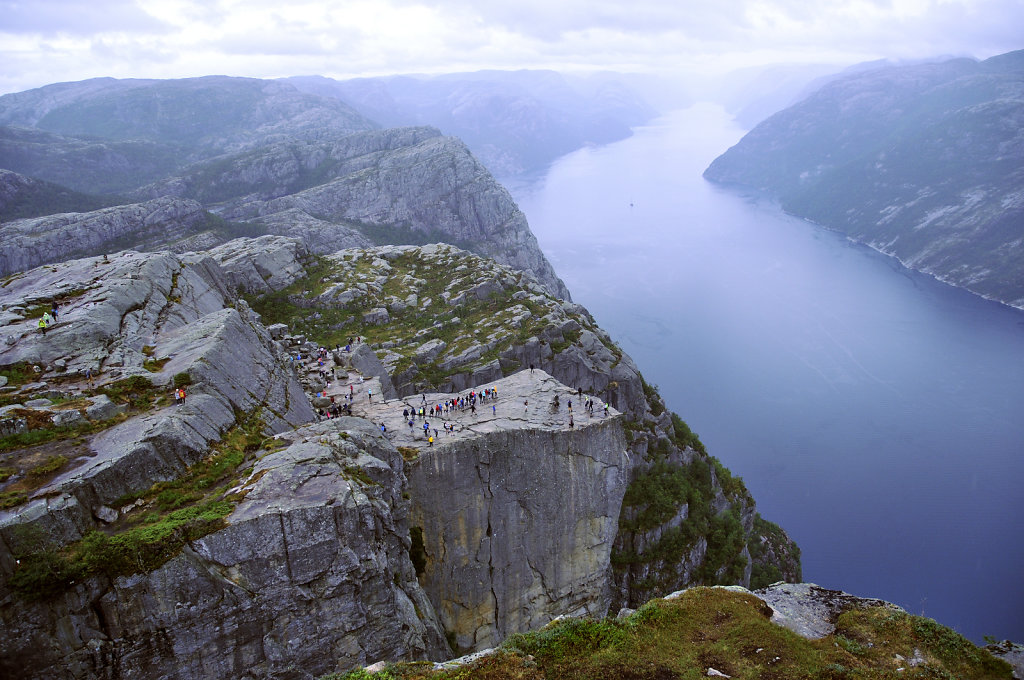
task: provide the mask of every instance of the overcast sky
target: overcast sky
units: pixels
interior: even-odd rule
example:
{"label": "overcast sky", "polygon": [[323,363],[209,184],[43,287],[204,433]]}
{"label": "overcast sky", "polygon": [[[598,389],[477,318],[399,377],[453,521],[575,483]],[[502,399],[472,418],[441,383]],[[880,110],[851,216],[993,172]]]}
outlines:
{"label": "overcast sky", "polygon": [[0,0],[0,93],[98,76],[168,78],[219,74],[259,77],[318,74],[341,78],[398,73],[534,68],[577,70],[604,69],[688,74],[757,64],[799,62],[847,64],[884,57],[913,58],[946,55],[970,55],[982,58],[1024,47],[1024,0],[619,0],[321,0],[314,2],[279,0]]}

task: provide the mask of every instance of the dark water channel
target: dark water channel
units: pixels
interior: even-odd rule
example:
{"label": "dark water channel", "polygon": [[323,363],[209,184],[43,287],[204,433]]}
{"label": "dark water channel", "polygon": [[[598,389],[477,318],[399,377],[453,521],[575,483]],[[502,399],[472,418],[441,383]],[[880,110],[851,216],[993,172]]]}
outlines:
{"label": "dark water channel", "polygon": [[716,456],[747,482],[763,516],[782,525],[801,544],[805,580],[860,595],[883,598],[935,619],[980,642],[983,635],[1024,640],[1024,314],[904,269],[899,263],[826,230],[785,215],[768,202],[717,188],[700,178],[704,167],[743,134],[717,106],[700,105],[665,117],[621,143],[577,152],[559,160],[546,175],[510,187],[542,246],[577,301],[587,306]]}

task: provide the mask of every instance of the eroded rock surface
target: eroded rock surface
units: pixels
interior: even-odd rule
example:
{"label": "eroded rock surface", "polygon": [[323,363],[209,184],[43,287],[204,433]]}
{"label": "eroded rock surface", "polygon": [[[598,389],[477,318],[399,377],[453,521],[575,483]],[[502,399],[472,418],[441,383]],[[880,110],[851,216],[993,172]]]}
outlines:
{"label": "eroded rock surface", "polygon": [[400,454],[367,422],[359,419],[339,419],[289,432],[286,446],[263,457],[239,485],[249,492],[222,529],[190,544],[181,554],[153,572],[114,579],[91,579],[67,594],[40,606],[9,599],[3,609],[5,631],[0,666],[9,677],[42,678],[143,677],[162,678],[233,677],[265,678],[278,677],[308,678],[384,659],[434,659],[449,656],[445,637],[419,584],[408,556],[409,533]]}

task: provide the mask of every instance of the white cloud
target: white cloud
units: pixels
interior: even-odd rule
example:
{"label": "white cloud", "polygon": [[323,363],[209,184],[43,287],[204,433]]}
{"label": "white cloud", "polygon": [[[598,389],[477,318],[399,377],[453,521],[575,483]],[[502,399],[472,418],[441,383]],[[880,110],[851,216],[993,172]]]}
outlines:
{"label": "white cloud", "polygon": [[166,24],[141,8],[132,0],[95,0],[89,3],[78,0],[0,0],[0,32],[11,34],[33,34],[48,36],[59,34],[88,35],[100,32],[121,31],[148,32],[163,32],[169,28]]}
{"label": "white cloud", "polygon": [[1019,0],[815,0],[692,0],[683,4],[659,0],[505,0],[301,0],[287,3],[269,0],[0,0],[0,92],[101,75],[120,77],[181,77],[218,73],[262,77],[314,72],[339,77],[408,72],[436,72],[498,68],[622,69],[649,71],[725,68],[767,61],[808,61],[842,63],[885,57],[906,58],[965,53],[983,57],[1023,47],[1019,28],[1024,25],[1024,4]]}

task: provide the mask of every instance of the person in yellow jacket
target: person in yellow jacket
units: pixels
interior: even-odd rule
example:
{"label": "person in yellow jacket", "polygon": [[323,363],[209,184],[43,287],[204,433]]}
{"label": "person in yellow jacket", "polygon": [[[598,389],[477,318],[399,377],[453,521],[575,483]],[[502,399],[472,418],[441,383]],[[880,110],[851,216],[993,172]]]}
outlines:
{"label": "person in yellow jacket", "polygon": [[38,326],[41,331],[42,335],[45,336],[46,331],[48,323],[45,318],[40,318],[38,322]]}

